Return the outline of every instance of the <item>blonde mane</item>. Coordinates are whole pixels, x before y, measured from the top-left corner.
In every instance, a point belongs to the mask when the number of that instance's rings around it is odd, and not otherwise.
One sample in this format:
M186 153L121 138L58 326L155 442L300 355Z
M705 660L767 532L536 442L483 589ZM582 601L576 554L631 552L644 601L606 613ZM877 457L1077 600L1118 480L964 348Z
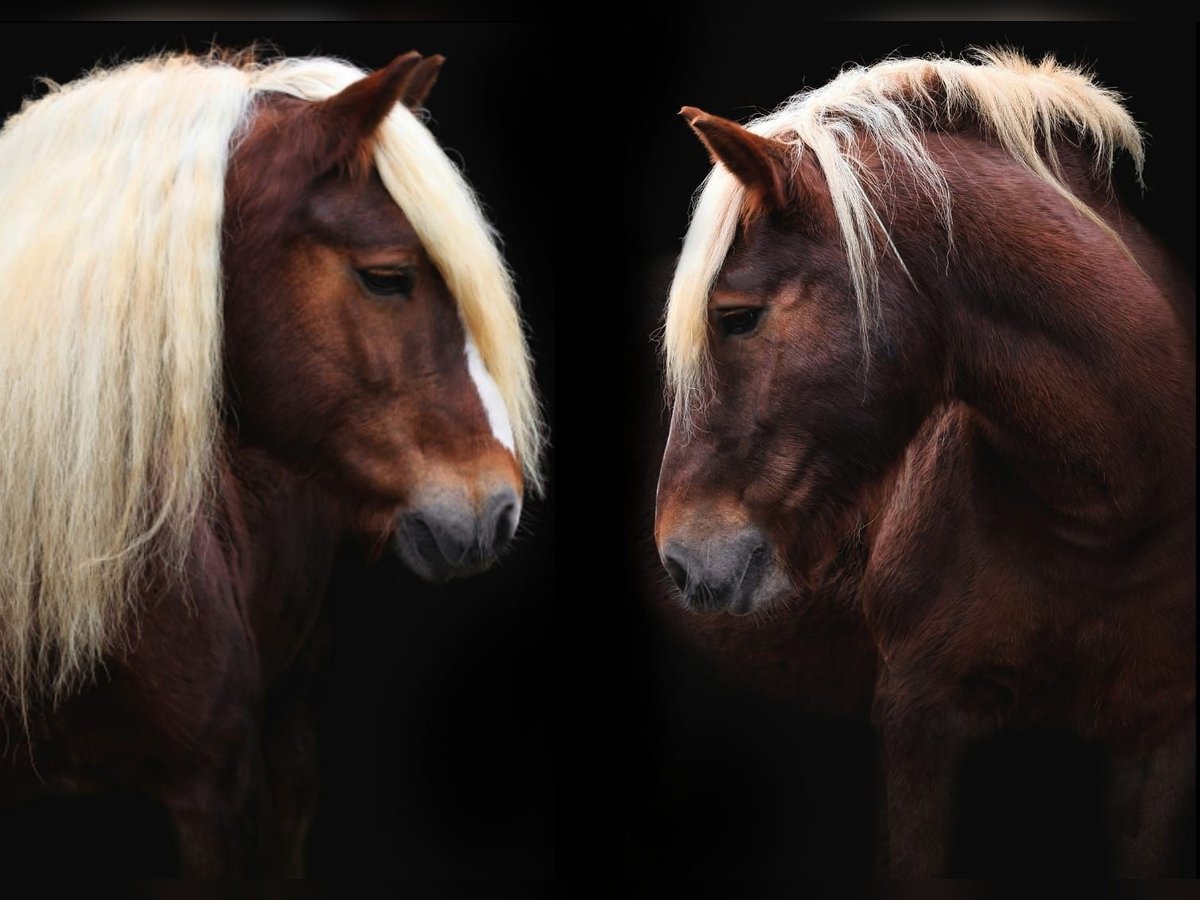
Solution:
M1083 70L1058 64L1051 56L1036 64L1010 50L975 50L972 61L942 58L891 59L869 67L850 67L825 86L793 96L775 112L747 123L748 130L791 146L797 166L804 153L812 153L826 178L848 262L865 351L878 316L878 233L903 267L870 196L878 187L853 153L860 138L867 135L928 199L949 233L951 222L950 194L943 174L926 147L922 134L929 121L943 126L965 118L990 133L1014 159L1052 187L1082 215L1111 234L1109 226L1065 186L1052 139L1069 127L1093 144L1097 170L1110 172L1117 148L1130 153L1140 181L1144 155L1142 135L1116 93L1099 85ZM669 294L664 335L667 383L681 416L700 401L708 363L707 302L714 282L733 241L746 200L744 187L722 166L717 165L702 184Z
M313 101L328 97L366 73L335 59L287 59L259 64L171 55L94 72L23 106L0 130L0 535L0 697L24 711L42 692L58 699L88 677L102 656L120 646L147 572L182 573L195 523L212 492L217 464L221 366L221 237L225 179L231 148L261 92L282 92ZM539 488L542 428L512 281L474 193L422 123L398 104L377 134L373 157L386 187L406 214L458 301L460 314L507 406L520 459L531 487Z

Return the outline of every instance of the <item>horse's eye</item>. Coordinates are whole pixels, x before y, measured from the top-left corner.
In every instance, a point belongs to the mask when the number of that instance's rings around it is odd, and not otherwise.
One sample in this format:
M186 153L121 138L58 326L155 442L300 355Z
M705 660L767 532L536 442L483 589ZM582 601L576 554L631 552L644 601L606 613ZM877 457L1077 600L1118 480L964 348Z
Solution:
M412 293L415 281L415 273L411 267L405 266L394 268L377 268L357 270L359 278L368 291L377 296L406 298Z
M719 325L723 334L729 336L746 334L754 330L761 316L763 310L759 307L748 307L723 311L719 313Z

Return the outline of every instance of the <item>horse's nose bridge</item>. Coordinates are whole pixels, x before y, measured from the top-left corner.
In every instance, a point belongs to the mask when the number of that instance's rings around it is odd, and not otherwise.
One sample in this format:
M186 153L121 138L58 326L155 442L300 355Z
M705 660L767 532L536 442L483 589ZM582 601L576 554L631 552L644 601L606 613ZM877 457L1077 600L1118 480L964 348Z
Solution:
M751 535L755 537L754 544L762 541L761 531L748 524L744 523L739 525L708 527L704 526L679 529L665 537L659 548L665 564L674 559L677 565L683 564L693 573L713 567L717 561L732 553L740 555L739 547L748 541Z
M697 497L685 491L660 491L656 508L655 536L660 556L668 543L697 548L724 541L727 535L740 533L752 525L741 503L734 498L725 496L711 496Z
M471 467L466 471L458 473L455 478L455 491L461 499L461 503L468 507L477 517L486 517L493 512L498 503L509 503L519 510L523 499L523 480L515 466L492 464Z
M726 491L697 495L687 491L677 491L661 497L656 514L655 540L660 557L669 571L677 571L682 567L693 573L702 569L707 570L714 560L735 551L736 545L748 541L756 545L767 541L739 498Z

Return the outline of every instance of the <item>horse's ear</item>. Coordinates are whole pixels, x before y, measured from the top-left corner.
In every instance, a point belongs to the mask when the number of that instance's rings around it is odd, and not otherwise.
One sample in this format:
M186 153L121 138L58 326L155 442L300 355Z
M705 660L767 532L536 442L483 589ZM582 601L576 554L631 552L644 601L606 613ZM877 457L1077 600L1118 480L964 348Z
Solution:
M707 148L714 163L723 165L766 207L778 210L788 208L791 197L791 165L789 148L781 142L755 134L737 123L718 116L711 115L693 107L682 107L680 113Z
M396 103L401 102L411 106L421 101L432 85L442 61L440 55L424 59L414 50L395 58L389 64L315 105L314 114L318 139L316 165L323 171L343 164L357 169L364 159L368 159L370 138Z
M446 60L443 56L435 54L420 61L412 72L401 100L407 108L414 110L424 105L425 100L437 79L441 67Z

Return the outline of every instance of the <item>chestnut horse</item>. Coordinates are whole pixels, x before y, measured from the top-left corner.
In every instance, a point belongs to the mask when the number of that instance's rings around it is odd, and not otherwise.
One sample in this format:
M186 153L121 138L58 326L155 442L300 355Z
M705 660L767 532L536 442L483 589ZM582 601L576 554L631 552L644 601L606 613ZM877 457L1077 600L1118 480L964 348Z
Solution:
M754 615L830 593L824 579L845 576L835 550L857 535L867 556L852 591L879 658L872 714L882 742L888 867L898 877L946 874L953 826L956 778L970 746L1005 729L1041 725L1067 728L1111 759L1109 802L1118 870L1128 874L1173 874L1194 807L1195 638L1194 351L1191 287L1146 232L1110 195L1114 151L1128 151L1141 173L1143 137L1116 95L1051 58L1034 65L1013 52L979 52L975 60L899 59L849 71L746 126L687 107L682 112L716 163L699 198L668 300L664 348L674 416L657 489L656 542L664 564L692 612Z
M183 875L298 874L314 793L302 720L264 715L313 627L339 541L349 536L394 548L414 572L435 582L487 568L514 536L526 483L537 487L541 425L511 279L471 189L416 115L443 59L413 52L370 75L335 60L160 57L96 72L26 104L0 132L0 447L0 717L8 735L0 797L11 804L43 794L116 790L151 798L174 824Z

